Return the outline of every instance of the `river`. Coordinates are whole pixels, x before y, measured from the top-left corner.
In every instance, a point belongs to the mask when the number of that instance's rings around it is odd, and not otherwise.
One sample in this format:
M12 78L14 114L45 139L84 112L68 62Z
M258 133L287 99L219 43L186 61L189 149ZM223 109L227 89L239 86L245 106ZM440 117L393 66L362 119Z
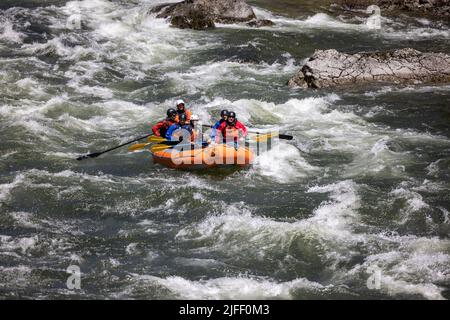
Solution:
M1 1L0 19L0 298L87 299L450 299L450 85L422 85L402 87L382 85L342 90L309 90L288 88L286 82L316 49L334 49L350 52L411 47L420 50L450 53L450 26L447 22L397 15L383 17L381 30L368 29L364 13L351 15L332 9L324 2L284 0L249 0L258 17L272 19L277 25L258 29L237 25L219 25L212 31L179 30L146 12L159 1L140 0L126 1ZM249 169L234 171L176 171L153 163L148 152L128 153L126 147L83 162L73 160L79 155L108 148L150 132L151 127L180 96L204 123L213 123L222 107L233 109L242 123L257 129L277 129L295 137L292 141L280 140L275 149L261 154ZM67 268L73 264L81 269L80 290L69 290ZM81 18L80 29L67 23Z

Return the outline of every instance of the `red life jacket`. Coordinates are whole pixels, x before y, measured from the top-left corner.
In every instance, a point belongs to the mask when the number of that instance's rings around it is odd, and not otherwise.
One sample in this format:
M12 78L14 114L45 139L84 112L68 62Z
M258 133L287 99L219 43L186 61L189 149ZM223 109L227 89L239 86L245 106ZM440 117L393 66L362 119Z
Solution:
M157 136L165 137L168 129L171 125L177 123L168 118L167 118L164 120L159 122L155 125L153 126L152 130L156 137Z
M217 131L221 132L222 133L223 141L227 141L227 135L232 136L234 141L238 141L237 140L239 136L239 131L243 132L241 133L244 138L247 134L247 130L245 126L243 124L236 120L234 124L230 125L227 121L225 121L218 127ZM219 137L217 135L216 139L216 142L219 142Z

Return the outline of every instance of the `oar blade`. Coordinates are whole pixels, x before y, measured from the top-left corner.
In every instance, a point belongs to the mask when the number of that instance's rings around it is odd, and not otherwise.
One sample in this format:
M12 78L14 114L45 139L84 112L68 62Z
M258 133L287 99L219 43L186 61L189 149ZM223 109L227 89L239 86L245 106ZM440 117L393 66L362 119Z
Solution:
M98 152L90 154L89 154L78 157L76 160L80 161L85 159L98 157L98 156L102 154L102 152Z
M144 148L150 144L148 143L143 143L139 144L136 144L129 147L128 150L130 152L132 152L143 149Z
M167 140L163 137L159 136L151 136L149 137L148 137L147 141L150 142L157 143L162 142Z
M172 146L166 145L156 145L154 146L150 149L152 153L162 151L167 149L171 147Z
M279 139L289 140L293 140L293 136L292 135L280 134L279 135Z

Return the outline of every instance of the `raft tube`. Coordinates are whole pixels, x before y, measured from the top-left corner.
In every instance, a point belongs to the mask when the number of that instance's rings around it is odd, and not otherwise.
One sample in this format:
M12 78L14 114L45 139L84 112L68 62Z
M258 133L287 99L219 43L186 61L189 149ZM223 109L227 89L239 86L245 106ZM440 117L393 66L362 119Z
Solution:
M179 169L204 169L208 168L229 166L248 167L253 161L254 157L252 151L245 147L240 147L236 150L233 146L222 144L211 146L202 149L200 148L179 150L176 148L170 148L160 151L152 152L153 162L172 168Z

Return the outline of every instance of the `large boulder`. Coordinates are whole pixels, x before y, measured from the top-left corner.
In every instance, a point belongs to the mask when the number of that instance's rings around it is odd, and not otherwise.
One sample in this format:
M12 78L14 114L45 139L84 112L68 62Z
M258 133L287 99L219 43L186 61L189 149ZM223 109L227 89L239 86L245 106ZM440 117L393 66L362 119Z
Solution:
M169 18L173 26L182 28L203 29L215 27L215 23L242 23L247 22L249 26L260 27L273 25L273 22L269 20L258 20L252 8L243 0L186 0L182 2L158 5L151 10L151 13L156 13L158 18Z
M257 18L253 10L244 0L187 0L177 3L159 5L151 11L157 13L157 18L166 18L178 16L189 16L194 12L210 18L215 22L223 23L246 22Z
M298 73L288 81L288 85L293 86L298 86L306 88L319 88L336 87L348 85L357 85L366 83L383 82L401 84L440 83L450 83L450 56L442 53L425 53L409 48L386 52L381 52L348 54L339 52L333 49L329 50L317 50L308 60Z
M174 16L170 19L171 25L183 29L188 28L196 30L210 29L215 27L214 21L210 17L206 16L199 12L193 10L189 15L183 16Z

